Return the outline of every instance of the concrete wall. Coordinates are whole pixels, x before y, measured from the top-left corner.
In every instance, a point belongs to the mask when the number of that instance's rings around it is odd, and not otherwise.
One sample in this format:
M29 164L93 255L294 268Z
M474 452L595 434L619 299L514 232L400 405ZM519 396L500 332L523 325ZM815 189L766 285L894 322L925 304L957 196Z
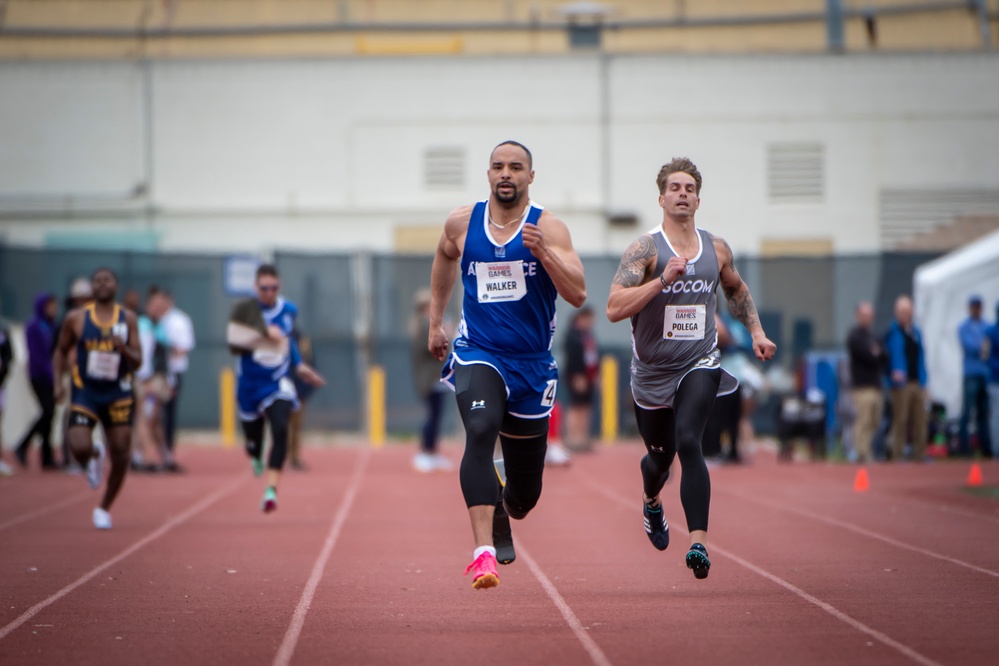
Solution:
M0 71L0 239L37 246L72 242L81 232L99 231L155 241L161 250L392 249L396 228L438 226L452 207L487 195L485 169L491 146L514 137L533 149L537 174L531 195L569 222L581 253L619 253L632 238L661 221L653 181L660 165L675 155L690 155L705 174L699 223L726 237L738 253L759 253L771 239L829 240L835 252L871 252L881 249L879 195L883 189L999 189L999 57L984 55L790 56L571 56L449 59L407 58L154 62L147 66L124 62L2 63ZM767 191L767 146L773 142L817 142L824 148L825 192L821 202L791 204L770 202ZM465 151L464 184L448 189L430 189L424 184L423 151L440 145ZM621 229L605 224L606 211L634 211L639 224Z

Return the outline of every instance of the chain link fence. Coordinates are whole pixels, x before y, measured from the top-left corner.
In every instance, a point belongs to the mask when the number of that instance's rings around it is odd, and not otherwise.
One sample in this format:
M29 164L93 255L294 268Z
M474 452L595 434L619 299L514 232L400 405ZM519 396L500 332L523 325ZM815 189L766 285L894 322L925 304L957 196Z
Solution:
M409 355L409 334L416 292L429 286L432 256L343 253L313 254L277 252L273 258L281 273L284 296L299 305L301 330L312 339L316 365L329 383L310 398L306 427L342 431L363 431L366 423L367 368L376 364L385 368L387 430L395 436L418 433L424 409L414 390ZM11 322L26 322L31 316L34 296L44 290L65 298L75 278L88 275L103 265L117 272L122 293L129 288L144 292L152 283L170 289L178 307L190 315L198 338L179 404L180 427L213 428L219 424L219 376L223 368L233 366L224 339L228 311L235 298L225 287L227 255L38 249L0 245L0 316ZM751 289L769 337L779 345L776 362L790 369L807 351L842 349L857 301L870 300L876 308L878 329L886 329L896 295L911 292L913 271L919 265L939 255L935 253L886 253L871 255L817 257L739 258L738 268ZM619 413L622 434L635 433L627 371L630 359L630 327L626 321L614 325L601 317L619 257L584 256L589 303L598 314L594 332L604 354L613 354L619 361ZM554 348L556 359L562 361L562 342L573 309L561 300L557 309L561 321ZM449 305L448 316L455 323L460 316L460 281ZM459 425L452 401L448 401L444 430L453 433Z

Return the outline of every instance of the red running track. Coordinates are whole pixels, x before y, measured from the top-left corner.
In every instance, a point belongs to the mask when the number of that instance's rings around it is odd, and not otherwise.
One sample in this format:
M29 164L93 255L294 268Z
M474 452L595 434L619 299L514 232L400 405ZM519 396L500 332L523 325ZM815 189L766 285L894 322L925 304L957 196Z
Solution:
M456 474L419 475L410 469L411 448L325 448L308 450L309 473L286 473L276 514L259 513L262 480L253 478L240 450L188 448L185 476L130 476L113 513L115 529L98 533L89 518L97 497L81 478L30 472L0 481L0 664L503 664L878 664L999 664L999 502L963 493L968 463L871 466L869 493L853 493L854 466L804 463L781 465L763 451L749 465L712 469L711 575L697 582L683 564L686 543L675 478L664 492L674 543L664 554L652 549L642 529L638 461L643 450L632 442L576 457L569 469L549 469L539 508L514 528L519 560L500 570L501 587L477 592L462 575L473 546ZM999 463L981 464L986 484L999 482Z

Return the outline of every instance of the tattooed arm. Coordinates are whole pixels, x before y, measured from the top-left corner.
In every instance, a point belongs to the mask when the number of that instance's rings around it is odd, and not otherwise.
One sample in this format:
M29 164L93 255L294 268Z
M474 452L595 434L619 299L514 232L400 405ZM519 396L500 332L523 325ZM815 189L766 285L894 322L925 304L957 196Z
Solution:
M731 314L745 325L752 337L754 352L757 358L763 361L773 358L777 346L767 338L760 322L758 313L750 291L735 267L732 250L728 243L720 237L712 235L712 239L719 265L720 281L729 305Z
M608 319L612 322L620 321L639 312L664 287L658 276L652 275L657 261L657 252L655 244L650 235L645 234L632 243L623 255L611 286L606 311ZM663 273L662 278L666 283L670 283L686 269L683 261L673 256ZM679 270L675 264L674 258L678 260Z

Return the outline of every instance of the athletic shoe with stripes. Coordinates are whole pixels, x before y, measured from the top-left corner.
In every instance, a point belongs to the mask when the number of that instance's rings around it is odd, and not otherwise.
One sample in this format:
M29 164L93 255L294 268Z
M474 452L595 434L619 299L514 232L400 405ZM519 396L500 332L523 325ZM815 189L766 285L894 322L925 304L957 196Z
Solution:
M651 542L655 548L661 551L666 550L669 544L669 527L664 512L662 504L655 508L650 507L649 504L643 501L643 507L644 527Z
M507 565L513 562L516 558L509 515L505 509L502 497L502 490L506 482L504 461L498 458L494 463L494 468L500 483L500 497L495 506L492 531L493 543L496 550L496 559L499 564Z
M699 543L694 543L691 547L686 556L686 566L692 570L696 579L703 579L707 578L710 567L710 561L705 547Z
M277 507L277 503L276 490L272 487L268 487L265 492L261 504L261 510L266 513L269 513L275 511Z
M497 560L489 551L484 552L467 567L464 576L473 573L473 578L472 587L475 589L485 589L495 587L499 585L499 578L497 572Z

